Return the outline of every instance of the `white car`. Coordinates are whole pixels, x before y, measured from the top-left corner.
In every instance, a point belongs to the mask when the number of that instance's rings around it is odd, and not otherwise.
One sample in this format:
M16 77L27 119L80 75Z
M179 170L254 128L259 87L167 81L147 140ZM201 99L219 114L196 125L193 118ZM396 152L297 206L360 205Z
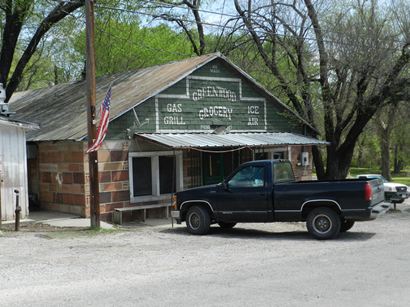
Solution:
M408 188L407 186L403 184L390 182L381 175L379 174L362 174L357 176L358 179L382 179L383 181L384 186L385 200L392 203L402 203L410 195L408 192Z

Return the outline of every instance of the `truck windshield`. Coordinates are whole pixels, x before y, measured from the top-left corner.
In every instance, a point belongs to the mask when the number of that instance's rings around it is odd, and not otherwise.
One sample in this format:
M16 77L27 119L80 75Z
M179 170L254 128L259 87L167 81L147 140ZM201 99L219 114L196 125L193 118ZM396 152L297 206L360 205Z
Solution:
M274 163L273 166L274 183L289 182L291 182L295 180L291 165L290 163L286 162L282 162L278 163Z

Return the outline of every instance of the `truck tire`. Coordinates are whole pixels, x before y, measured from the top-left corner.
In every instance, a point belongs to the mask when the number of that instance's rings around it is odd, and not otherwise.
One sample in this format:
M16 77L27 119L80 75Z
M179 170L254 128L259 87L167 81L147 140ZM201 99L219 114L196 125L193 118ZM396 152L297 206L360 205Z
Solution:
M204 235L208 233L209 232L210 224L210 216L208 210L202 207L198 206L192 206L188 211L186 217L186 223L188 232L192 234L199 235Z
M315 238L321 240L332 239L338 236L340 232L341 226L341 220L338 214L333 210L329 208L325 207L321 207L313 209L308 215L306 222L307 228L310 234Z
M354 225L355 222L351 220L347 220L343 219L341 221L341 225L340 232L346 232L351 229Z
M221 228L225 229L229 229L233 228L236 224L237 223L231 222L220 222L218 223Z

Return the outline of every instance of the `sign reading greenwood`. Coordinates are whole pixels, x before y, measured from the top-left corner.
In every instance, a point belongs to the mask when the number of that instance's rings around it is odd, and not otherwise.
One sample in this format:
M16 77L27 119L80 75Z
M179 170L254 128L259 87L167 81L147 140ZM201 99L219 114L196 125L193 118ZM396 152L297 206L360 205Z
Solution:
M196 77L192 76L187 78L185 95L158 95L156 100L158 129L161 131L176 131L180 130L201 131L211 130L218 126L222 125L231 127L231 131L266 131L266 104L265 99L253 97L242 97L241 79L231 78L214 78Z

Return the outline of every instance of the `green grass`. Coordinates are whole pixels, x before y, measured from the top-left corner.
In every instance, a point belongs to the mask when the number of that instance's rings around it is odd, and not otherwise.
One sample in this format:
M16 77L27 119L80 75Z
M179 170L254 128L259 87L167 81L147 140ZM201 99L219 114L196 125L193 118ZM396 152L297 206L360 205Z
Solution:
M410 186L410 177L394 177L393 175L392 180L393 182L405 184L405 185Z

